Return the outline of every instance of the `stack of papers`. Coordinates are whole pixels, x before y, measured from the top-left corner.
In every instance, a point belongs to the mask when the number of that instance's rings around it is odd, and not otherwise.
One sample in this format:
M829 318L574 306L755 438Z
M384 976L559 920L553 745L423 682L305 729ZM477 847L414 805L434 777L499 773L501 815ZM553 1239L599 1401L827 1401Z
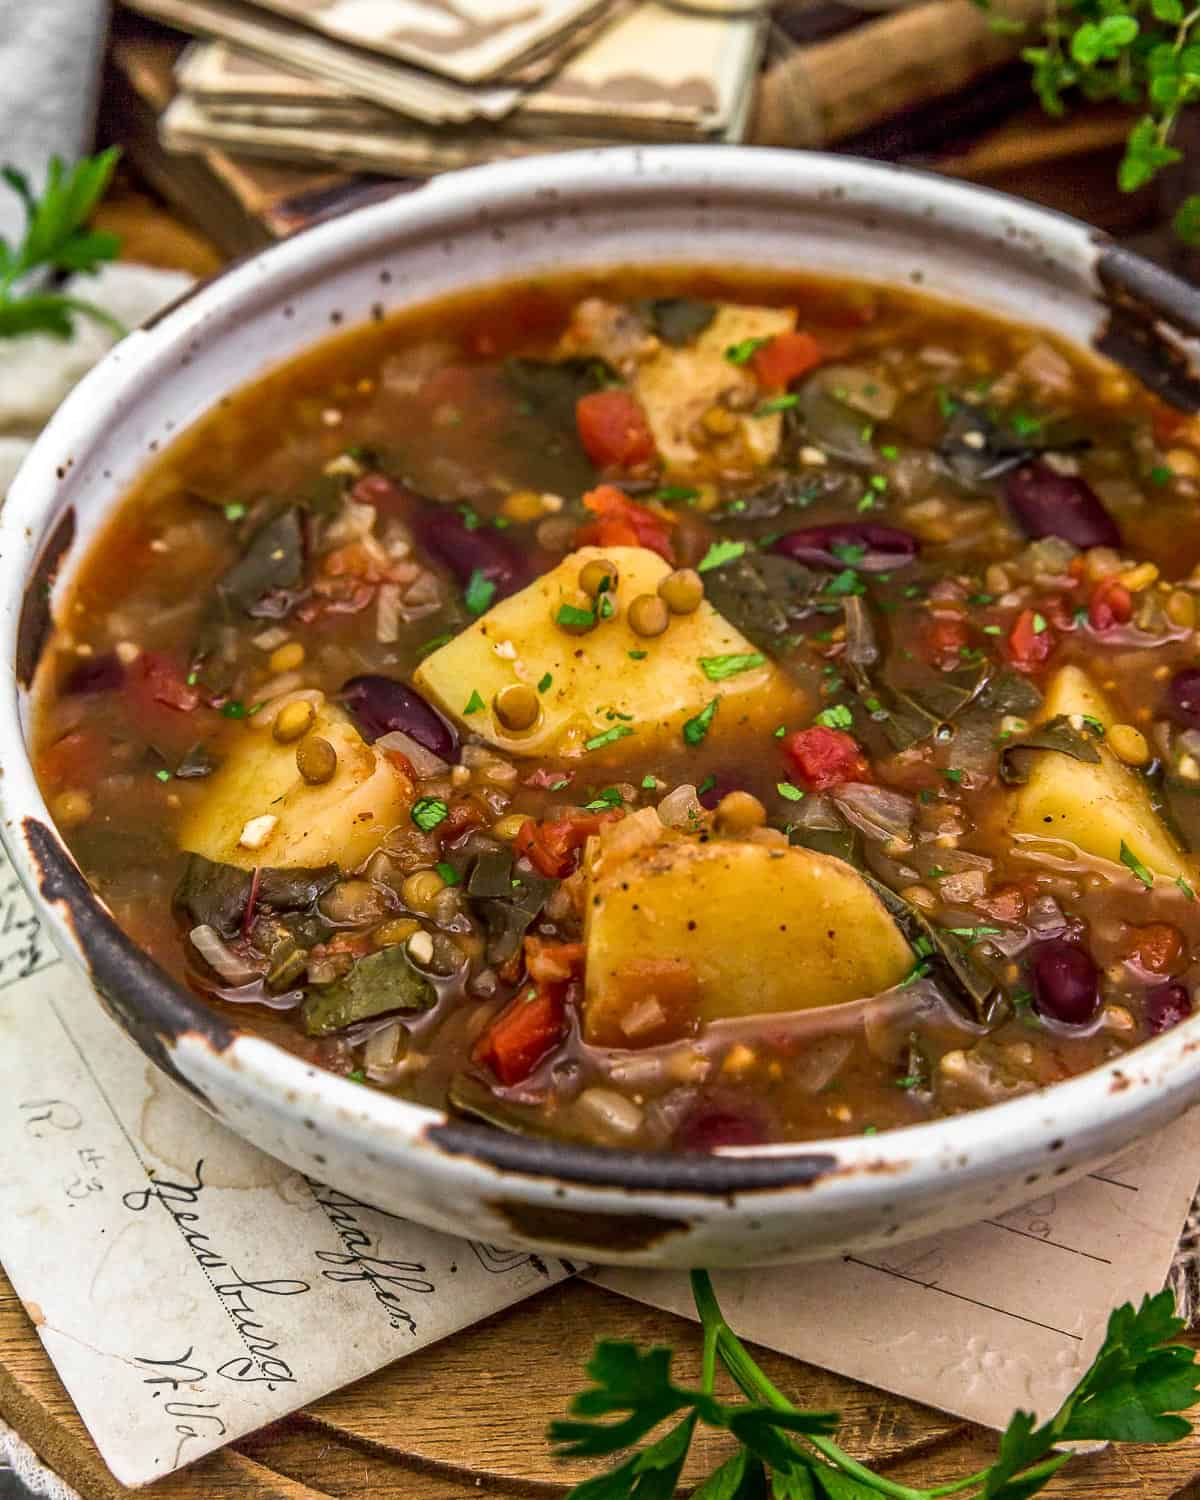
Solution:
M736 142L745 137L765 35L765 11L723 15L676 8L664 0L452 0L124 0L128 7L200 38L179 62L177 95L159 122L162 141L172 151L225 150L256 157L404 176L426 176L454 168L548 150L631 141Z

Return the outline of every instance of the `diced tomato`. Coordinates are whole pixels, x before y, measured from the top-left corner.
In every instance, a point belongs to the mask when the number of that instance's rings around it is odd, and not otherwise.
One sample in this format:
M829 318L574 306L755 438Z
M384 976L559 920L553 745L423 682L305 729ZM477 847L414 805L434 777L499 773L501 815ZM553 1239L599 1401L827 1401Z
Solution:
M49 793L65 789L92 791L109 764L110 740L101 731L90 726L83 726L66 734L41 753L37 762L41 780Z
M531 978L540 985L562 982L581 976L586 952L585 946L582 942L555 943L530 935L524 942L526 968Z
M1054 648L1055 636L1045 615L1030 607L1020 613L1012 627L1007 640L1008 653L1013 664L1020 670L1031 671L1046 661Z
M146 740L163 750L181 752L197 741L213 723L210 711L201 707L201 693L199 688L187 682L187 673L176 661L162 653L145 650L128 669L123 690L131 723Z
M490 1068L502 1085L509 1086L522 1082L563 1035L565 1021L565 985L526 985L476 1042L472 1055L473 1061Z
M1133 611L1131 592L1113 576L1102 579L1092 591L1088 606L1088 615L1090 623L1095 630L1102 631L1127 622L1131 619Z
M677 524L676 518L633 501L614 485L603 485L583 495L583 505L599 518L580 529L576 537L577 546L641 546L654 551L672 564L675 560L669 532Z
M643 409L632 393L619 389L605 389L582 396L576 403L576 421L580 440L591 461L599 468L611 467L630 468L654 458L655 443Z
M513 842L518 854L528 858L537 870L548 877L561 879L569 875L576 866L578 852L590 837L597 833L602 826L625 817L619 808L597 813L579 813L551 821L539 822L527 818Z
M870 767L855 739L847 732L822 726L815 726L792 733L783 740L783 747L807 790L819 791L844 782L863 782L873 780Z
M749 363L760 385L769 390L784 390L793 379L807 373L821 363L824 351L810 333L790 331L775 336L755 350Z
M963 664L961 654L969 639L969 626L962 616L944 613L931 616L925 625L923 636L929 660L940 668L948 670Z

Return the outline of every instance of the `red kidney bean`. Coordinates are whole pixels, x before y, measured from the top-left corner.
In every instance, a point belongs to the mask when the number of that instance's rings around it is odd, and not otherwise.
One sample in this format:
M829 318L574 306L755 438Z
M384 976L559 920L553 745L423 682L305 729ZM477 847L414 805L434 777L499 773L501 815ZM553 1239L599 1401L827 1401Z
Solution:
M1168 686L1166 696L1166 709L1172 718L1190 728L1200 728L1200 668L1182 668L1173 676Z
M115 690L121 687L125 680L125 669L114 653L107 653L100 656L82 659L67 675L60 689L62 696L86 695Z
M496 598L503 598L523 586L530 578L530 562L521 549L495 529L483 524L469 527L461 514L450 506L429 505L412 511L409 521L418 542L434 559L446 567L464 587L476 571L496 585Z
M762 1144L766 1139L766 1130L761 1120L748 1112L708 1107L684 1120L676 1134L675 1145L682 1150L710 1152L725 1146L748 1146Z
M1150 1035L1159 1035L1188 1018L1192 1012L1192 1004L1187 986L1178 982L1169 982L1155 987L1146 993L1144 1001L1144 1011Z
M1090 1020L1095 1012L1099 1001L1097 969L1087 952L1077 945L1063 940L1053 940L1041 945L1035 952L1032 963L1032 973L1035 1009L1040 1014L1067 1024L1080 1025Z
M1005 489L1007 500L1023 530L1033 539L1054 535L1082 549L1100 546L1121 547L1121 537L1118 527L1086 481L1077 476L1061 475L1044 462L1034 461L1020 466L1008 476Z
M867 572L883 572L904 566L915 559L919 549L916 537L898 528L870 523L843 522L799 528L782 536L772 546L771 551L796 561L838 569L848 567ZM845 555L846 549L864 549L859 556L855 552Z
M431 752L449 762L457 761L459 752L458 737L453 727L411 687L397 679L375 674L365 674L349 679L341 688L339 696L369 744L393 730L404 732Z

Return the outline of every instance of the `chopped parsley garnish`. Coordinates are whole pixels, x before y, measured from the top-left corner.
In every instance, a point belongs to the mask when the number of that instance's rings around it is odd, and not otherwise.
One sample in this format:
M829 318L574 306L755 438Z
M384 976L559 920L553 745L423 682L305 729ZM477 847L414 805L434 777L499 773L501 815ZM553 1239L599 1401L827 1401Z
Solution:
M710 729L720 701L719 697L714 697L700 713L685 722L682 729L684 741L689 745L694 746L700 744L706 737Z
M716 785L716 780L715 775L709 774L696 788L697 796L702 796Z
M687 502L699 498L700 490L685 486L665 486L655 492L655 498L660 501L667 502Z
M830 552L837 558L848 566L861 561L865 557L867 549L865 544L855 543L833 542L830 547Z
M880 493L884 492L888 486L888 481L886 476L877 473L870 476L868 482L871 488Z
M462 503L457 508L465 528L472 531L478 529L481 523L481 518L469 503Z
M868 489L860 498L856 504L856 510L860 513L865 513L874 508L876 502L876 498L873 492Z
M1097 738L1103 738L1105 735L1105 729L1103 724L1100 720L1093 716L1085 714L1081 716L1084 725L1085 723Z
M749 337L725 349L724 356L731 364L742 365L748 363L759 348L770 342L770 337Z
M787 781L777 783L776 790L785 800L795 802L802 801L806 794L804 790Z
M943 769L942 775L947 780L957 784L962 782L964 772L960 769L953 768Z
M982 627L983 633L995 636L1003 634L1001 626L990 624Z
M562 778L550 784L547 790L554 791L558 791L566 788L570 783L570 778Z
M969 596L968 603L975 605L984 606L992 604L995 600L996 596L990 593L980 592Z
M1034 634L1042 634L1048 627L1047 622L1045 618L1042 614L1035 612L1032 621L1032 627Z
M155 778L159 781L165 783L170 781L171 777L171 772L164 768L155 771Z
M698 658L699 664L706 677L711 681L720 681L762 665L766 658L760 653L741 653Z
M899 460L899 451L894 445L889 444L880 446L879 452L881 456L890 463Z
M244 503L236 502L232 502L223 507L225 517L229 522L234 523L242 519L246 515L247 509Z
M937 401L942 417L948 421L959 409L961 403L943 387L939 387L937 391Z
M553 677L550 672L546 672L539 681L537 685L537 689L539 693L545 693L552 685L553 681Z
M241 719L247 717L247 707L241 700L231 699L222 705L221 710L222 716L231 719Z
M784 394L764 400L755 410L754 415L758 417L763 417L793 408L798 404L799 396L795 394Z
M697 565L697 570L702 573L714 569L743 555L746 550L746 542L722 540L711 544L704 556Z
M620 806L623 800L620 790L614 786L610 786L599 792L596 797L584 805L586 811L602 811Z
M782 738L786 733L786 726L781 724L773 731L773 737L778 738Z
M1175 884L1189 901L1196 901L1196 896L1194 890L1184 878L1181 876L1176 878Z
M413 804L410 814L412 822L422 831L429 832L447 818L449 809L445 802L436 798L424 797L419 799Z
M851 728L854 720L851 711L845 704L837 704L824 709L815 716L814 723L828 728L845 730Z
M436 864L435 869L447 886L453 886L460 883L460 876L453 866L443 861Z
M1020 437L1033 437L1042 430L1043 420L1022 411L1018 410L1009 414L1008 421L1013 432Z
M366 1084L366 1075L364 1070L360 1068L350 1071L346 1076L348 1081L354 1082L358 1084Z
M1001 935L1002 929L990 926L976 926L972 927L952 928L945 929L951 934L972 943L980 941L988 937Z
M585 741L584 747L586 751L593 751L632 735L634 731L625 724L617 724L606 731Z
M601 591L597 597L597 614L600 619L609 619L615 614L615 606L609 592ZM601 588L607 588L607 581Z
M908 1075L895 1080L895 1087L905 1090L909 1090L917 1088L921 1086L922 1080L919 1075Z
M658 784L657 779L653 774L647 773L643 778L641 782L641 789L650 791L656 790Z
M1152 889L1154 884L1154 876L1122 839L1119 854L1121 863L1125 865L1147 889Z
M475 569L471 574L464 593L464 603L471 616L477 617L485 613L490 606L496 593L496 585L494 581L485 577L480 569Z
M556 623L566 628L585 629L591 629L597 620L592 610L564 603L559 608L555 616Z
M1155 485L1164 486L1169 483L1172 478L1172 470L1164 465L1156 465L1149 470L1149 478Z
M469 698L462 711L464 715L471 715L480 711L485 707L484 700L477 690L473 690Z
M856 595L865 593L865 587L853 569L847 568L826 583L821 593L828 596L835 596Z
M643 660L647 657L648 651L637 649L639 650L629 650L627 654L630 659L638 661Z

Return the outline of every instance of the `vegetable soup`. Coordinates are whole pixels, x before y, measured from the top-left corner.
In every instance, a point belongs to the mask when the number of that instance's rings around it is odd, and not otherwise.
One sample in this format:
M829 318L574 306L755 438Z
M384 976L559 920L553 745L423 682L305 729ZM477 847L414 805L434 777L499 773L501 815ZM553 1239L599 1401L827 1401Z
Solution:
M557 278L456 297L343 334L225 400L160 458L121 505L77 577L40 668L34 762L52 813L87 877L122 926L172 974L227 1015L334 1073L509 1129L608 1144L693 1151L873 1132L1011 1099L1113 1058L1189 1016L1200 975L1195 846L1200 840L1200 422L1164 405L1113 367L1032 331L906 291L754 273L656 268Z

